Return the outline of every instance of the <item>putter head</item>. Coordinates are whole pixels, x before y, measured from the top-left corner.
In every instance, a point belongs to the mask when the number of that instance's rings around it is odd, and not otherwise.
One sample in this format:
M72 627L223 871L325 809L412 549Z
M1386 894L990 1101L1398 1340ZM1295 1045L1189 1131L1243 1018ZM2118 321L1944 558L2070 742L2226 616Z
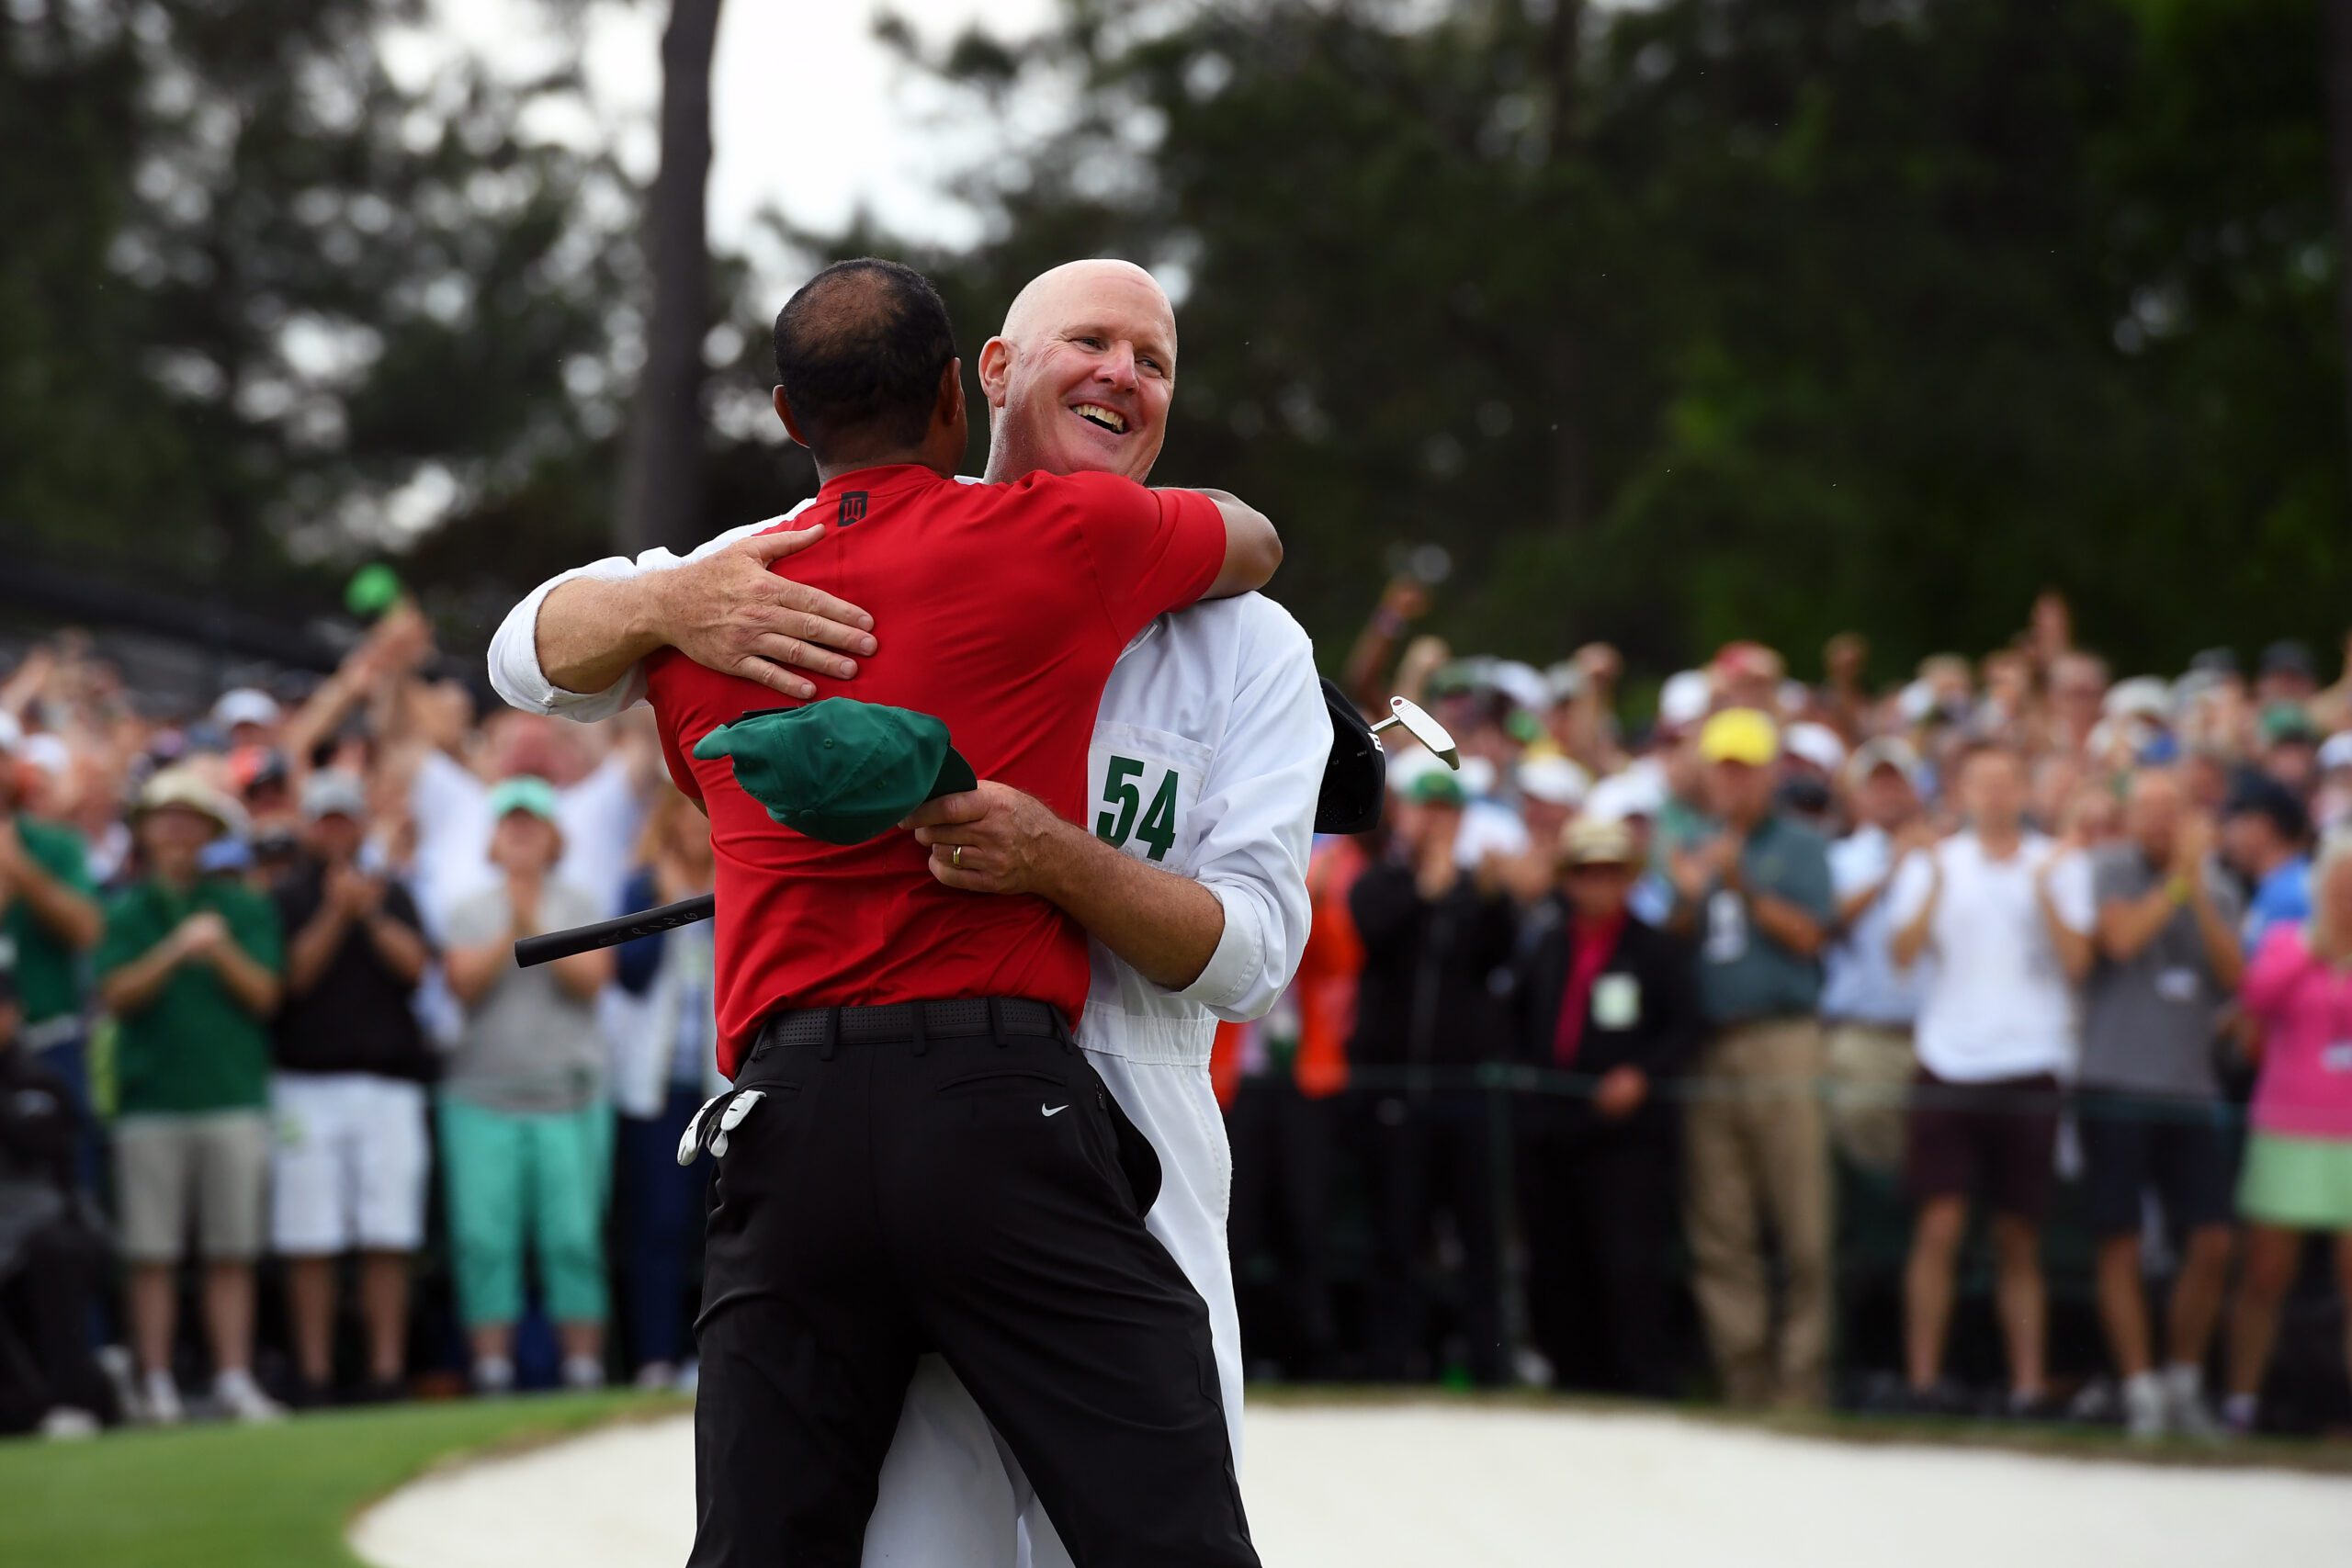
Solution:
M1392 723L1401 727L1452 769L1458 771L1461 765L1458 749L1449 732L1421 707L1400 696L1391 698L1391 719L1374 728L1385 728Z

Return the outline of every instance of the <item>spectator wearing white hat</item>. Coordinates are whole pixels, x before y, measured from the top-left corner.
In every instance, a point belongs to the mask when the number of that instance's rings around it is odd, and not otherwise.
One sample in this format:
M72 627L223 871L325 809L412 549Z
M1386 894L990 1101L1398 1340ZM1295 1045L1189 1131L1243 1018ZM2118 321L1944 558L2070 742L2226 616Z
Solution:
M332 1344L337 1258L356 1251L361 1315L366 1327L368 1395L387 1398L397 1392L403 1370L410 1259L422 1244L430 1158L424 1085L434 1066L411 1003L430 956L417 911L406 891L361 867L368 815L364 783L354 774L324 770L309 776L301 795L302 854L274 894L288 944L285 1004L277 1021L272 1100L277 1131L271 1235L287 1261L287 1304L305 1398L322 1398L334 1384Z
M1594 783L1578 815L1593 820L1624 825L1632 836L1643 872L1630 896L1630 906L1636 918L1662 928L1671 917L1675 897L1674 888L1656 853L1656 826L1668 796L1662 771L1656 762L1645 759Z
M252 747L266 748L273 744L284 715L279 704L267 694L254 687L239 687L224 693L215 704L210 713L211 721L224 732L232 750Z
M269 902L232 878L201 874L200 856L238 820L235 807L188 769L165 769L148 781L133 810L133 830L147 872L110 907L96 959L101 996L117 1021L116 1191L122 1253L130 1265L130 1318L146 1419L164 1425L181 1419L182 1408L172 1371L177 1272L192 1224L205 1264L203 1297L220 1404L238 1419L266 1419L279 1412L251 1377L254 1264L263 1250L270 1136L266 1107L270 1051L266 1023L280 998L283 948L278 919Z
M1924 816L1917 784L1917 758L1901 739L1887 738L1868 741L1854 754L1846 774L1856 827L1827 852L1838 909L1834 938L1825 952L1822 999L1829 1082L1829 1130L1835 1149L1852 1166L1887 1180L1898 1179L1902 1168L1904 1116L1910 1085L1917 1072L1914 1035L1923 982L1920 974L1897 967L1891 953L1894 927L1886 893L1905 856L1930 848L1937 835Z
M1581 766L1563 756L1546 754L1523 760L1515 773L1521 814L1529 847L1501 866L1503 880L1516 900L1524 906L1541 898L1554 887L1556 879L1555 862L1561 832L1569 825L1591 786L1590 777Z
M2324 835L2343 827L2352 817L2352 729L2333 734L2322 743L2315 757L2320 780L2313 797L2312 810L2315 825Z

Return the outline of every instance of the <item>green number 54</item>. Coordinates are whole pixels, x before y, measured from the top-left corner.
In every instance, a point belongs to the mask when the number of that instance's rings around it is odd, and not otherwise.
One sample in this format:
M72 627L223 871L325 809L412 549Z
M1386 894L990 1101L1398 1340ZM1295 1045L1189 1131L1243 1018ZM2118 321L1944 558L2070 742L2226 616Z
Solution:
M1148 847L1148 858L1156 863L1165 859L1176 838L1175 813L1180 777L1177 769L1165 770L1147 807L1139 785L1147 767L1140 760L1114 755L1108 759L1102 799L1107 809L1097 814L1094 834L1115 847L1124 848L1131 838Z

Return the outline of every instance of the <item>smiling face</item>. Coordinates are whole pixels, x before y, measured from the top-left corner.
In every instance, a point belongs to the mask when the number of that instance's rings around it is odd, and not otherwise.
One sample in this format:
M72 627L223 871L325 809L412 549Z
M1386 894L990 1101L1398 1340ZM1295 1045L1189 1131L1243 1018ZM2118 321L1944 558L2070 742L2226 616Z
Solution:
M1124 262L1087 260L1055 268L1032 282L1013 303L1001 333L984 347L979 362L981 384L992 412L991 448L987 478L1002 482L1038 470L1057 474L1104 470L1141 481L1159 455L1174 379L1177 332L1166 295L1143 269Z

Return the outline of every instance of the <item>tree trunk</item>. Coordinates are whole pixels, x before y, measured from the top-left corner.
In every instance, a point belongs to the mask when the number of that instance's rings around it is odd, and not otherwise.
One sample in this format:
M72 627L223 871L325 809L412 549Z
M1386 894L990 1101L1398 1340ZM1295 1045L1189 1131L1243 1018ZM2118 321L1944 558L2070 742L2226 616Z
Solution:
M647 319L646 353L625 448L621 502L616 529L617 548L629 555L657 545L686 546L703 537L703 344L710 324L710 267L707 233L706 194L711 156L710 74L722 0L673 0L663 35L660 165L648 198L643 242L652 277L651 307Z
M2322 0L2325 20L2324 63L2328 113L2329 162L2338 244L2337 269L2340 324L2348 382L2352 382L2352 0ZM2346 456L2352 458L2352 385L2347 385L2346 393Z
M1548 338L1547 355L1551 414L1555 420L1549 453L1551 507L1555 527L1566 534L1579 531L1585 522L1589 481L1586 436L1586 381L1583 343L1577 318L1582 303L1582 290L1571 288L1557 307L1562 312ZM1582 0L1554 0L1545 42L1544 64L1547 84L1546 165L1553 172L1562 169L1578 154L1576 120L1583 12Z

